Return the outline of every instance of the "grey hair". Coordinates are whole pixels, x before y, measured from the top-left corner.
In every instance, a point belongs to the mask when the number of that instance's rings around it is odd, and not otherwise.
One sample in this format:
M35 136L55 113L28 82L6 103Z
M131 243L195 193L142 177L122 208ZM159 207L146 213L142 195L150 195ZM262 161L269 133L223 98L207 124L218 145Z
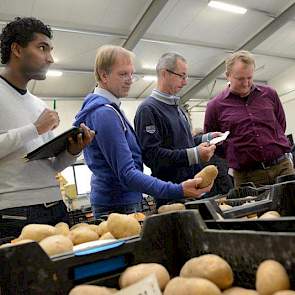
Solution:
M184 62L185 63L187 63L186 59L181 55L177 53L173 52L169 52L162 55L159 60L156 67L157 74L159 77L160 73L160 70L165 69L172 70L170 71L175 71L176 65L177 60L180 60Z

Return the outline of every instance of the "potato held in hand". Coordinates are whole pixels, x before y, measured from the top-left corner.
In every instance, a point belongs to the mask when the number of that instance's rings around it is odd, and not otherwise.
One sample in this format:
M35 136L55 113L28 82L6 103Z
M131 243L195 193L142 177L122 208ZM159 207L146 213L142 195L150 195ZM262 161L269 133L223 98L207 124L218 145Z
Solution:
M140 233L141 228L139 222L134 218L130 216L123 214L114 213L110 214L107 220L107 226L109 230L109 231L116 239L124 238L132 236L137 235Z
M212 165L209 165L204 168L198 173L196 174L194 178L200 177L202 178L202 182L199 184L199 188L203 188L207 187L214 181L218 174L218 170L217 170L216 166Z

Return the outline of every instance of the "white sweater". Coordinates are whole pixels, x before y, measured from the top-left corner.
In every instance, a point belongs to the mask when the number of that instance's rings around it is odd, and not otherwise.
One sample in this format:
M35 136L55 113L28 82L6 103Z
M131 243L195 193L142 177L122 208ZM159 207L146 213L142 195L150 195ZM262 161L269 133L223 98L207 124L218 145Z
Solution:
M65 151L53 159L40 160L27 162L23 159L24 155L38 147L53 137L53 133L49 132L39 136L34 123L40 115L46 106L44 102L27 91L23 96L0 77L0 179L0 209L32 205L55 201L61 199L59 187L55 177L56 173L62 170L69 165L75 162L76 158Z

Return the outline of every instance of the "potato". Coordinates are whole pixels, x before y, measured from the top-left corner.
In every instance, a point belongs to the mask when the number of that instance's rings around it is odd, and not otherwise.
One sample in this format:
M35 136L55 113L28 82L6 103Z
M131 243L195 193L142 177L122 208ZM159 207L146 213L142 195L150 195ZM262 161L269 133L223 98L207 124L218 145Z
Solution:
M196 277L205 278L217 285L220 289L224 289L228 288L232 285L233 281L233 272L229 264L222 258L216 255L212 254L207 254L197 257L193 258L187 261L182 268L180 272L180 277Z
M282 290L284 291L279 291L274 293L273 295L295 295L295 291L287 290Z
M229 209L233 208L233 207L227 204L222 204L218 206L220 207L219 208L223 211L229 210Z
M97 232L99 236L101 236L106 233L109 232L107 225L107 221L102 221L104 222L101 222L98 226Z
M168 205L163 205L158 208L158 212L159 214L168 212L177 211L185 210L186 209L184 204L180 203L176 203Z
M104 234L98 239L101 240L115 239L113 235L109 232L108 232Z
M70 291L69 295L108 295L116 293L118 290L116 289L103 287L90 285L79 285L75 287Z
M79 223L74 225L69 229L72 230L73 230L79 227L89 227L89 224L85 223Z
M38 242L49 236L55 235L57 234L57 230L54 226L43 224L30 224L23 227L21 234L19 238L21 240L27 239L36 241Z
M200 171L200 172L196 174L194 178L200 177L202 178L202 182L199 185L200 188L204 188L208 186L214 181L218 174L218 169L213 165L209 165L205 167Z
M134 218L138 221L143 221L145 218L146 217L145 214L144 214L140 212L136 212L128 215Z
M69 226L68 224L63 222L60 222L56 224L55 227L57 230L57 234L60 234L66 236L68 235L70 230L69 231Z
M98 233L99 228L98 225L93 224L89 224L89 229L93 230L94 232L98 234L99 237L100 235Z
M39 244L42 249L46 252L48 256L51 256L71 251L73 251L73 244L71 240L63 235L59 234L60 235L56 235L48 237L42 240Z
M87 242L97 240L98 238L98 237L97 233L96 233L89 228L87 227L82 226L70 231L69 235L68 236L72 241L74 245L76 245Z
M259 266L256 273L256 289L260 295L271 295L277 291L284 290L290 290L290 283L288 275L284 267L278 262L274 260L264 260Z
M249 289L242 288L240 287L233 287L231 288L226 290L221 294L226 295L259 295L257 291Z
M1 244L0 247L0 248L4 248L13 246L15 244L7 243L3 243L5 244Z
M139 222L134 218L124 214L113 213L111 214L110 214L107 220L107 226L109 230L109 231L114 237L118 239L132 236L137 235L140 233L141 228Z
M26 239L20 240L22 239L17 240L19 239L15 239L11 241L12 246L13 245L22 244L33 242L34 241L30 239Z
M200 278L189 278L175 277L168 283L163 294L166 295L217 295L221 295L221 292L215 284L206 279Z
M280 216L279 212L275 211L268 211L266 212L259 217L259 219L270 219L279 218Z
M121 288L124 288L129 286L137 282L154 273L156 277L159 284L160 290L164 290L166 286L170 279L170 277L168 272L165 267L160 264L154 263L143 263L134 266L128 267L121 275L119 279L119 284Z

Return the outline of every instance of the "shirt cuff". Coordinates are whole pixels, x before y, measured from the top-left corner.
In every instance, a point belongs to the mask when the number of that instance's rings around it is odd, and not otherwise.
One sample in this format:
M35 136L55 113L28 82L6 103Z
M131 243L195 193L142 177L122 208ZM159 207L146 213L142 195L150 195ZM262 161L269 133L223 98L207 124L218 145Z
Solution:
M202 135L202 143L205 142L206 142L210 141L213 137L211 132L207 133Z
M19 128L18 130L20 131L21 137L23 141L24 142L25 142L38 138L39 136L38 132L34 124L32 123L30 124L29 124Z
M196 164L200 163L199 162L199 155L197 147L192 148L186 149L188 160L190 166Z

